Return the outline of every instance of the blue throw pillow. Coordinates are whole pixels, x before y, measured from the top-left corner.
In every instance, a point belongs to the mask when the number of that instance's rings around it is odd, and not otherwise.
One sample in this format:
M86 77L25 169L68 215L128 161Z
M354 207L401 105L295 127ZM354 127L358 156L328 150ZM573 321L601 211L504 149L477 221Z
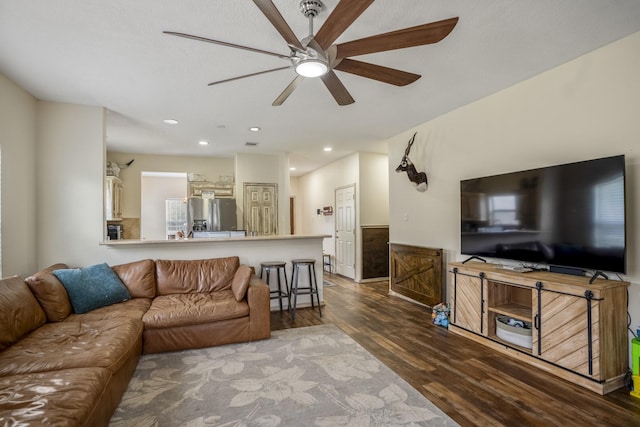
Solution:
M78 269L68 269L54 270L53 273L62 283L66 290L75 313L81 314L101 307L128 300L131 298L127 289L119 278L111 268L105 263Z

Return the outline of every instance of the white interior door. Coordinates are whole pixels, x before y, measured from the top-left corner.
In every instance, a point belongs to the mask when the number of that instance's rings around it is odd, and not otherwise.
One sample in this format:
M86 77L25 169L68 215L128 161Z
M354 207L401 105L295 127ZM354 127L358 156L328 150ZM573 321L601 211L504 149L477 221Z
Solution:
M354 279L355 277L355 185L336 189L335 194L336 200L336 273Z

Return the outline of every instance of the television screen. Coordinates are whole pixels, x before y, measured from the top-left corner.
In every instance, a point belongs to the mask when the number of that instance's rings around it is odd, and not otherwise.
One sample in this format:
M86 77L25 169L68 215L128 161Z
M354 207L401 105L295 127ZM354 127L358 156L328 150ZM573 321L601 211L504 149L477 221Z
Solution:
M612 157L465 180L461 181L461 252L466 255L522 261L526 266L551 265L599 271L626 273L625 254L625 158L621 155Z

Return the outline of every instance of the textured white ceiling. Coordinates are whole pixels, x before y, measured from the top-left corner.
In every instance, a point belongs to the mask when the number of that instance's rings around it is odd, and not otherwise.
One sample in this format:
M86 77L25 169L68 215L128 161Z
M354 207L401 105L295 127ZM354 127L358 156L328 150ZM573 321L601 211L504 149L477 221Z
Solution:
M102 106L109 109L107 140L109 150L137 153L188 155L229 156L236 152L289 153L298 175L355 151L387 152L384 139L640 30L640 2L636 0L544 0L536 1L492 0L376 0L336 42L346 41L456 16L461 20L449 36L437 44L363 56L358 59L423 75L421 79L407 87L396 87L337 71L338 75L356 101L353 105L339 107L319 79L306 79L280 108L270 105L296 74L290 69L209 87L209 82L286 65L285 61L270 56L164 35L163 30L183 32L285 54L290 53L288 47L257 7L250 0L74 0L0 0L0 71L39 99ZM308 35L308 21L298 10L299 0L273 0L299 39ZM339 0L324 0L325 10L314 22L318 30ZM162 124L164 118L175 118L181 122L176 127ZM249 133L249 126L261 126L261 133ZM211 142L206 148L196 144L202 138ZM327 144L335 149L329 155L321 150ZM247 141L260 143L256 148L244 147Z

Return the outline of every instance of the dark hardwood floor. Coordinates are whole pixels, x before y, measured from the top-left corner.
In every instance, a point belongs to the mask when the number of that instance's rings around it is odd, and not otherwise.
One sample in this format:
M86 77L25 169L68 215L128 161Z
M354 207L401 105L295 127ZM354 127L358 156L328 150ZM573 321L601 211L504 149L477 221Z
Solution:
M317 309L306 308L297 310L295 322L291 322L287 313L271 312L272 330L309 326L328 323L336 325L403 378L457 422L463 426L640 426L640 400L630 396L626 389L620 389L605 396L601 396L503 355L465 338L449 333L445 328L433 325L429 309L388 294L388 281L359 284L337 275L324 277L336 285L324 288L323 318L319 318Z

